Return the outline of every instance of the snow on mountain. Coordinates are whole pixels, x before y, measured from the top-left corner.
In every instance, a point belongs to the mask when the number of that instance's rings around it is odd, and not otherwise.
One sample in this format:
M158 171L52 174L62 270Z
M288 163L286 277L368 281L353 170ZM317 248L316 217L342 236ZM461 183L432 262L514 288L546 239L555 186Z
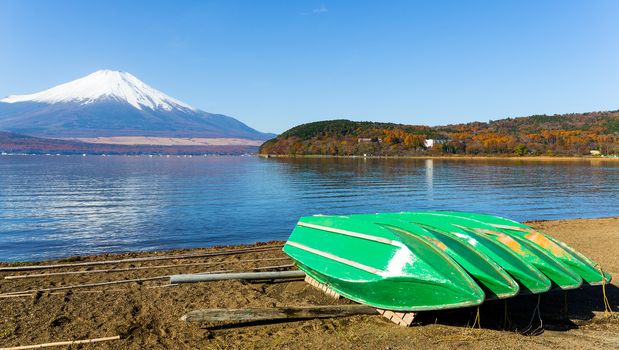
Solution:
M37 93L25 95L12 95L0 100L0 130L40 137L63 138L83 138L128 136L151 137L196 138L238 138L256 140L267 140L275 135L260 132L229 116L209 113L195 108L163 93L148 85L129 73L109 70L100 70L82 78Z
M126 102L138 109L147 108L152 110L161 109L168 111L175 109L183 109L194 110L196 109L155 89L141 81L129 73L110 70L100 70L81 78L38 93L23 95L12 95L0 100L0 102L11 103L23 102L58 103L75 102L81 104L88 104L103 98L111 98Z

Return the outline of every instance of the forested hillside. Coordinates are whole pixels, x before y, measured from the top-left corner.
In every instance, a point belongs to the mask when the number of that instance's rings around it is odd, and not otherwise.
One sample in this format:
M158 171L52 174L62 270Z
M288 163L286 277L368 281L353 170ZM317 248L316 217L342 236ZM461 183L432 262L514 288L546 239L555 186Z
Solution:
M598 150L603 154L619 154L619 111L558 115L538 115L526 117L510 118L487 122L478 122L432 127L427 126L338 120L323 121L299 125L264 143L260 149L260 154L291 155L421 155L457 154L480 155L589 155L591 150ZM434 145L430 146L425 140L434 140Z

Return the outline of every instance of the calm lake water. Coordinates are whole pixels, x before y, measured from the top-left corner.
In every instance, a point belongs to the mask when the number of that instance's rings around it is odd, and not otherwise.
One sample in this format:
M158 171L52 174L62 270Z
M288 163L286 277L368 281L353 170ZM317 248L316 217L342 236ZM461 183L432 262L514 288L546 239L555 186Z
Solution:
M300 216L316 214L339 214L437 209L464 210L495 214L519 220L619 216L619 161L536 162L484 160L304 159L264 159L256 157L201 157L185 158L74 156L0 156L0 261L32 260L107 252L139 251L245 243L278 239L285 240Z

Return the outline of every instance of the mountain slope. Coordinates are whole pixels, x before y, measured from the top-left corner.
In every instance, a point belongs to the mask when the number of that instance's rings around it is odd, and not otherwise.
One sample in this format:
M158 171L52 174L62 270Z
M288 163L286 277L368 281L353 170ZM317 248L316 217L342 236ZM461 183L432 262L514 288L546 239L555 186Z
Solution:
M242 138L258 140L267 139L273 135L259 132L232 117L204 112L166 95L144 83L129 73L106 70L102 70L81 78L38 93L26 95L12 95L0 100L0 130L4 130L29 135L60 138L71 137L136 136L228 138Z

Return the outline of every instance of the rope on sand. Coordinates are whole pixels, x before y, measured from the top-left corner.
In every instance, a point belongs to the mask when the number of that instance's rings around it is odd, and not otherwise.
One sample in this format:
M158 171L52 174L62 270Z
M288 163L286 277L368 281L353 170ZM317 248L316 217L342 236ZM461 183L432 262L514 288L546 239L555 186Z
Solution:
M606 287L607 281L601 266L597 265L599 271L602 277L602 290L603 294L604 312L604 316L607 318L616 318L616 316L612 310L612 308L609 302L606 291Z
M480 306L477 306L476 314L471 327L467 327L461 334L452 336L442 336L437 338L435 342L442 342L465 341L479 341L482 339L481 335L480 312Z
M508 304L508 300L506 298L504 301L504 320L503 329L507 329L511 328L511 320L509 316Z
M544 331L543 322L541 316L540 309L541 295L538 295L538 298L536 306L534 309L530 322L527 326L521 333L522 335L533 336L539 335L543 333ZM539 325L537 328L533 329L533 324L535 317L536 316L537 316L539 321Z

